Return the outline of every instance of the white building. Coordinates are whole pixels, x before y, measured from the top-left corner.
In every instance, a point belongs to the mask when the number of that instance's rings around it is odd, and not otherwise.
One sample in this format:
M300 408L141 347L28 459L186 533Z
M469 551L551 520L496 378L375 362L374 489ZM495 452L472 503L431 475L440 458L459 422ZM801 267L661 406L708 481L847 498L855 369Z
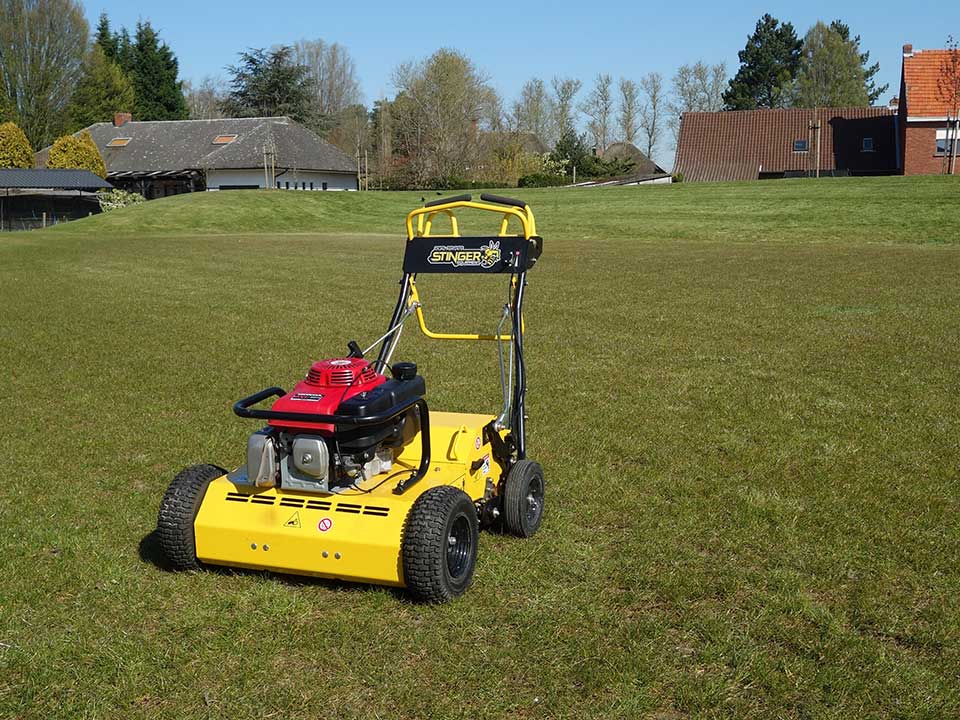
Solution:
M113 123L97 123L87 128L105 160L109 182L116 187L140 193L149 199L193 191L252 189L269 187L302 191L357 190L357 167L352 159L308 129L286 117L134 122L128 113L117 113ZM38 153L38 167L45 167L48 148Z

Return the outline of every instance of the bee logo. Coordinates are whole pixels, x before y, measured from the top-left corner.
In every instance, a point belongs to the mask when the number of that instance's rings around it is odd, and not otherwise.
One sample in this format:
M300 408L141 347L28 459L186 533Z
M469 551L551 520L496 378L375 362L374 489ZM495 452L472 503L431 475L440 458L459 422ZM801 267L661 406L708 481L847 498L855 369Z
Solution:
M481 267L486 268L490 268L500 261L501 258L500 245L499 241L495 242L491 242L487 245L481 247L482 256L481 257Z

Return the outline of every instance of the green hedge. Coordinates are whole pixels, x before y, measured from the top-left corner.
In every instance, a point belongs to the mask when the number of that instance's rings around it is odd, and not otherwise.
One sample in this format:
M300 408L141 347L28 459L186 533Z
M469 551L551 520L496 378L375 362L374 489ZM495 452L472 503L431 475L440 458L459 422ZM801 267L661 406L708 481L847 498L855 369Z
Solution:
M67 135L57 139L51 148L47 163L47 168L76 169L87 169L102 178L106 177L106 170L104 161L88 130L76 135Z
M518 187L524 188L547 187L551 187L562 186L567 184L571 181L563 175L536 173L521 177L518 182Z
M26 136L20 128L12 122L0 123L0 168L32 168L34 164L34 153Z

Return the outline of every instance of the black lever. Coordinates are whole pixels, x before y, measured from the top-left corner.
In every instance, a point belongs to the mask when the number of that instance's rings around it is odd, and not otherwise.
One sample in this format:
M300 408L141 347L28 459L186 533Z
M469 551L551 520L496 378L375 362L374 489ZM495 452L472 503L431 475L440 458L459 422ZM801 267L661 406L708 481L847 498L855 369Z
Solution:
M355 340L348 341L348 350L350 351L347 357L352 358L363 358L363 351Z

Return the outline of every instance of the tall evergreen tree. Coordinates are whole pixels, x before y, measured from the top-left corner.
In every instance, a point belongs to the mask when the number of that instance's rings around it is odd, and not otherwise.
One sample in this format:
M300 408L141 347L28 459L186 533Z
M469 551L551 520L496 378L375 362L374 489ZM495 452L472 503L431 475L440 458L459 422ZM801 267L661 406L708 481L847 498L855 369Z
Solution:
M800 65L802 43L790 22L784 23L766 13L757 22L754 33L748 38L745 48L738 53L741 66L723 96L726 110L745 110L786 107L790 104L790 89Z
M254 49L240 53L240 63L227 69L231 75L229 96L222 105L222 109L226 114L234 116L288 116L299 122L308 123L311 116L310 106L313 95L313 82L308 75L308 69L294 61L292 48L284 46L272 50Z
M859 48L852 40L844 38L839 32L819 20L807 33L804 40L803 55L797 81L796 106L809 108L820 107L865 106L870 104L868 88Z
M117 111L130 112L134 110L134 93L131 80L116 63L108 59L99 43L95 43L92 48L85 63L83 76L75 88L68 111L72 130L81 129L97 122L109 121Z
M850 41L850 27L839 20L831 22L831 29L842 37L844 41L851 42L856 47L863 70L864 78L869 104L873 105L889 88L889 83L878 87L874 80L880 69L879 62L869 64L870 55L869 51L860 53L861 36L857 35Z
M107 14L105 12L100 15L94 39L96 45L100 47L106 59L118 63L120 35L112 31Z
M115 60L118 64L128 75L132 75L135 62L135 45L126 28L123 28L120 32L116 34L117 42L116 56Z
M189 112L183 92L182 84L178 79L178 62L169 46L161 41L149 22L138 22L132 52L132 76L135 98L134 115L137 120L180 120L189 118ZM124 42L121 35L121 47Z

